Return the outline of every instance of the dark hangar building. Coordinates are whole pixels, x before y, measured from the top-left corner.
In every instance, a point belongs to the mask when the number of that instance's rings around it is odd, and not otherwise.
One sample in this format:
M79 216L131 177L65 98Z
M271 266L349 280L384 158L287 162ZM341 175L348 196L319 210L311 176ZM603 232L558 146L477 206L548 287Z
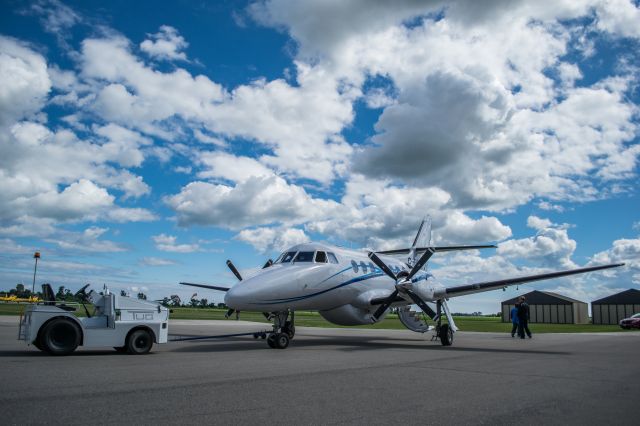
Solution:
M640 290L634 289L630 289L592 302L592 319L593 324L612 324L617 325L622 318L627 318L636 313L640 313Z
M535 290L523 295L530 308L530 323L537 323L576 324L585 324L589 323L588 310L588 304L565 296L550 292ZM504 301L501 304L502 322L511 322L510 316L510 312L517 302L520 296Z

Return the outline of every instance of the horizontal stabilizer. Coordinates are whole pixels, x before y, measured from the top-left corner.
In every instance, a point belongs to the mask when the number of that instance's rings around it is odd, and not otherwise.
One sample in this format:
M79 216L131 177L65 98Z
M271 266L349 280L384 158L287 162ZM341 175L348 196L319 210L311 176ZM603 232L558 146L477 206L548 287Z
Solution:
M472 245L468 246L445 246L423 247L416 247L416 253L422 253L430 249L434 252L444 252L449 251L468 250L477 249L494 248L498 247L495 245ZM382 251L377 251L374 253L385 255L392 255L409 254L411 250L410 248L399 249Z
M225 292L229 290L229 288L227 287L215 286L211 285L199 284L191 283L181 282L178 284L182 285L191 286L209 289L222 291Z

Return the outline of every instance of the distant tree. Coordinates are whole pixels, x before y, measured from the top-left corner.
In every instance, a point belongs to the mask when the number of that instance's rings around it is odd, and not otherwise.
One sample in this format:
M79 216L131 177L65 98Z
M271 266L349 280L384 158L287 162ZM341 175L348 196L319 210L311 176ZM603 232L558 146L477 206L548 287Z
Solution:
M225 309L228 307L223 303L218 303L217 306L219 308Z
M25 289L23 284L19 283L21 284L16 284L16 291L20 293L23 292L24 292Z
M196 298L192 298L191 300L190 298L190 306L195 308L196 307L198 306L199 302Z
M141 300L146 300L147 298L147 297L143 292L139 292L137 295L137 298Z
M200 303L200 307L203 308L207 307L208 305L208 299L204 298L202 298L199 303Z
M127 297L127 292L125 290L121 290L120 292L120 296L125 297Z
M59 286L58 290L55 297L56 297L57 300L65 300L65 286Z
M176 307L181 306L182 303L180 297L177 295L171 295L170 298L172 306Z

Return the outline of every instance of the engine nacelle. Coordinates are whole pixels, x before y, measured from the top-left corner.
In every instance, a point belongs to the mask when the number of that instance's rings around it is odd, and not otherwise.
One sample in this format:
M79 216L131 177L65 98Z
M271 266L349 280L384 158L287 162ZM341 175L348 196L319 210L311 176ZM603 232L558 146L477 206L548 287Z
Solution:
M346 304L333 309L319 312L321 316L330 322L339 325L343 325L347 326L352 325L363 325L372 323L372 315L369 310L363 309L350 304Z
M413 283L411 287L412 291L416 293L422 300L426 301L430 301L434 300L434 286L432 283L425 281L421 281L419 282Z

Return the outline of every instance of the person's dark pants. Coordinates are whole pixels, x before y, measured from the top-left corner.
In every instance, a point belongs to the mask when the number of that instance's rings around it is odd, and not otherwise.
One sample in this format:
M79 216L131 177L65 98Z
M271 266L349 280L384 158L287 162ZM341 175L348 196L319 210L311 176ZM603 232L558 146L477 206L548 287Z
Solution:
M520 338L524 339L525 337L525 332L528 337L532 337L532 334L528 327L528 321L526 320L519 320L518 329L518 334Z
M511 332L512 337L514 337L516 332L518 328L518 323L515 323L514 321Z

